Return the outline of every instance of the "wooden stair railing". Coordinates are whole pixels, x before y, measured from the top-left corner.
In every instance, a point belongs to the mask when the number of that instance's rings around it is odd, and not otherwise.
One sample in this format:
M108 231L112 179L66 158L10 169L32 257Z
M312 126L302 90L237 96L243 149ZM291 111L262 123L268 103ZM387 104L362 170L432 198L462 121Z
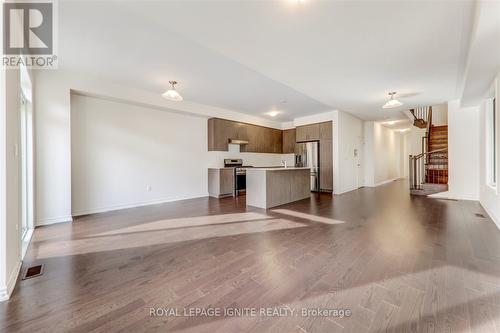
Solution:
M442 148L434 151L422 153L415 156L409 155L409 172L410 190L422 190L424 184L428 183L433 184L447 184L448 174L448 169L438 163L433 167L430 161L437 157L438 159L440 154L447 153L447 148Z
M426 153L430 151L429 146L431 133L432 123L432 106L430 106L426 108L426 120L425 118L426 130L425 135L422 139L422 153Z
M432 111L432 106L428 106L424 107L419 107L408 110L410 111L414 118L414 122L413 125L420 128L426 128L430 122L428 121L429 115Z

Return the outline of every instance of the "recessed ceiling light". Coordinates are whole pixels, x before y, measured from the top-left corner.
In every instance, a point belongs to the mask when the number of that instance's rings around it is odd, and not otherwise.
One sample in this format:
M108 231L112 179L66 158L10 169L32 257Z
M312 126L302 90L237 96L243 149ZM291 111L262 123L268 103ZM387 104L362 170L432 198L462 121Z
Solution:
M395 121L389 121L385 123L388 125L393 125L397 122Z
M276 117L280 112L275 110L268 112L268 115L272 117Z
M169 81L170 85L171 83L172 88L168 90L164 93L161 95L166 99L172 101L183 101L183 97L176 91L175 86L175 85L179 83L176 81Z
M390 98L382 107L382 108L387 109L391 108L395 108L403 105L404 104L399 101L400 100L394 99L394 94L395 96L397 92L391 92L388 94L390 97Z

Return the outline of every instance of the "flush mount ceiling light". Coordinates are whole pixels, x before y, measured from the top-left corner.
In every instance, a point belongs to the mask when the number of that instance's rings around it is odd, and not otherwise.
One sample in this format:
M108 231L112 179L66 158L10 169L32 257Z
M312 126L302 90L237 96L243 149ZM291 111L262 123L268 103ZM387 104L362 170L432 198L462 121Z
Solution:
M397 92L390 92L388 95L390 96L390 100L387 101L382 107L382 108L386 109L395 108L403 105L404 104L399 101L400 100L394 99L394 94L395 96Z
M183 97L176 91L175 86L175 85L179 83L176 81L169 81L170 85L171 83L172 88L168 90L164 93L161 95L166 99L172 101L183 101Z
M280 112L275 110L268 112L268 115L272 117L276 117Z

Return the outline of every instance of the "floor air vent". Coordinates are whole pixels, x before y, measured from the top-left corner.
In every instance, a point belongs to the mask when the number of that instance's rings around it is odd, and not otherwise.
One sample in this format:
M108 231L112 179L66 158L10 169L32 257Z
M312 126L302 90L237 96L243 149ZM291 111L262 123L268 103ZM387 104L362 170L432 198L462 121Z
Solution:
M480 213L476 213L475 216L481 218L486 218L486 216L485 215Z
M36 277L42 275L43 273L43 265L35 265L37 266L32 266L27 268L22 278L22 280L23 280Z

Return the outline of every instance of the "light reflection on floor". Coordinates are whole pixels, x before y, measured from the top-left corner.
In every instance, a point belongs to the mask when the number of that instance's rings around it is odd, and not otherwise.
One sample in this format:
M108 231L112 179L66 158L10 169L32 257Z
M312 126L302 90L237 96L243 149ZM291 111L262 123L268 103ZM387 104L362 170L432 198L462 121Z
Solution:
M216 215L182 219L162 220L140 225L119 229L115 231L96 234L77 239L67 240L59 240L39 242L33 242L32 246L37 259L98 252L173 243L186 241L245 234L260 233L277 230L281 230L302 227L307 227L307 225L286 219L274 218L263 215L264 219L256 220L262 215L253 213L245 213L243 214L236 214Z
M92 235L95 236L100 236L149 231L158 231L171 229L184 228L199 226L205 226L217 224L221 224L259 220L272 219L272 217L267 215L253 212L246 212L244 213L225 214L217 215L212 215L193 217L165 219L117 229Z
M337 220L330 218L314 215L300 212L287 209L273 209L272 212L291 216L309 220L316 222L318 222L328 224L340 224L345 223L345 221Z

